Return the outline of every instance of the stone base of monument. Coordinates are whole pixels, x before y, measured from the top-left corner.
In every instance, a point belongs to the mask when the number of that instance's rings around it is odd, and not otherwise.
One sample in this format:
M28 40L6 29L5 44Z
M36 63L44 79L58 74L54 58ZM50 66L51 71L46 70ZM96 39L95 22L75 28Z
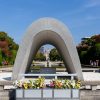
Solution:
M80 100L79 91L78 89L26 89L28 90L20 89L16 89L16 100Z

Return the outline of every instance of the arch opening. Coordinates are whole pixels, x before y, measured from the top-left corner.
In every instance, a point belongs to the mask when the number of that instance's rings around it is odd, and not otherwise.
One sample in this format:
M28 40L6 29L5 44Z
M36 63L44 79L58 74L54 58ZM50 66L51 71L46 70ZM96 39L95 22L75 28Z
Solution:
M56 47L58 51L62 57L66 68L68 71L68 73L72 73L75 72L75 69L70 67L69 64L70 63L72 63L70 59L70 55L68 51L68 47L67 49L63 39L61 39L63 38L59 36L56 32L49 30L44 30L38 33L37 34L34 38L32 42L33 42L32 45L30 52L30 54L27 65L27 69L24 70L24 73L28 71L29 68L28 68L31 64L33 60L33 58L38 50L41 46L46 44L50 44ZM63 49L64 48L66 49Z
M59 53L56 47L51 45L51 44L48 45L53 47L52 48L48 47L50 48L48 49L49 48L44 46L49 44L44 44L46 45L42 45L37 52L35 56L35 59L33 56L33 61L32 61L30 66L27 67L29 70L26 71L26 74L57 74L66 73L67 75L67 70L63 61L62 57Z

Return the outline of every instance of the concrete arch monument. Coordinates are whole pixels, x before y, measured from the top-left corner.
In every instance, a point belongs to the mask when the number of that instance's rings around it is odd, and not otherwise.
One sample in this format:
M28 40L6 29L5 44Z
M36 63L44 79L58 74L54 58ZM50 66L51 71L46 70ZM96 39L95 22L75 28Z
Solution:
M25 36L24 36L22 41L19 47L19 49L16 58L13 70L12 79L13 80L21 79L21 78L20 74L24 74L28 69L28 68L32 62L33 58L33 57L36 53L36 52L39 48L41 46L48 43L54 45L58 50L61 54L63 58L65 64L67 68L69 73L77 73L77 75L78 79L83 80L83 77L80 63L76 48L73 42L73 40L72 36L69 31L67 27L61 22L53 18L42 18L32 23L32 24L28 29L26 32Z

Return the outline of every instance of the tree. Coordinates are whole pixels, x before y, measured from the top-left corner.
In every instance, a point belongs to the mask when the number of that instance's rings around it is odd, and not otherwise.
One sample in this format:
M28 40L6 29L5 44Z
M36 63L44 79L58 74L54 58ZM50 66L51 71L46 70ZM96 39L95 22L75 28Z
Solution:
M43 61L47 60L46 59L46 58L43 53L39 52L38 51L34 59L34 60Z
M8 58L10 59L10 63L11 65L14 64L15 59L16 57L17 51L15 50L13 50L11 51L12 57Z
M58 52L56 48L53 48L50 52L49 57L51 61L57 61L55 60L60 61L62 60L62 58Z
M7 36L7 33L3 32L0 32L0 41L2 41L6 40Z
M84 64L90 64L90 60L94 61L99 60L100 62L100 34L96 35L95 35L89 38L82 38L82 39L81 43L77 46L78 53L80 58L81 63Z
M96 54L95 52L96 59L100 59L100 43L96 43L98 44L95 44L95 48Z
M3 62L2 56L2 52L0 48L0 65L2 65L2 60Z
M2 62L7 62L7 64L14 64L16 53L17 55L18 46L19 48L18 44L16 44L12 38L8 36L8 34L4 32L0 32L0 48L1 52L0 50L0 56L1 58L0 59L2 58L2 60L0 60L0 62L1 66L2 64Z

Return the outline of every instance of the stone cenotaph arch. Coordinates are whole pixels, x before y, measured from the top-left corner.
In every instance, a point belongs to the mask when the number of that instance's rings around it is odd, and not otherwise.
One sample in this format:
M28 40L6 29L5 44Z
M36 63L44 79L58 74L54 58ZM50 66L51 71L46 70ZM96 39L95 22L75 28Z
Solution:
M13 80L17 80L22 78L21 74L25 74L29 68L28 68L31 64L36 53L40 46L44 45L45 44L50 44L54 45L62 56L63 58L64 63L69 73L76 73L78 79L83 80L82 70L81 67L77 51L75 45L73 41L72 34L71 36L70 32L66 26L61 22L53 18L40 18L40 19L31 24L30 26L26 32L25 36L23 38L19 47L19 49L16 58L13 70L12 79Z

